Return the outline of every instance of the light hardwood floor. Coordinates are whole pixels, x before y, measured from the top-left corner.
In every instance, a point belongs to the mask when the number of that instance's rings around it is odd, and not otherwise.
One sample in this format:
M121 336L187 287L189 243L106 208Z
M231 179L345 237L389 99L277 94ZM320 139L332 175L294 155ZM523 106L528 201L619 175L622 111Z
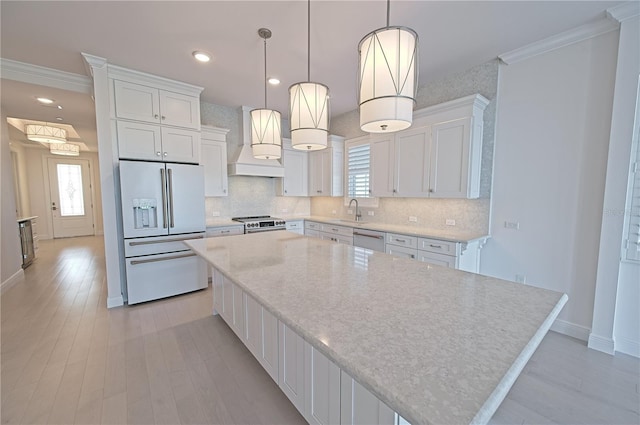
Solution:
M211 289L131 307L107 309L102 237L86 237L41 242L37 260L25 272L25 279L1 296L1 423L114 424L158 423L163 424L303 424L304 420L221 319L211 315ZM492 420L494 424L552 423L635 424L640 423L639 360L623 355L610 356L587 349L584 343L552 332L548 334Z

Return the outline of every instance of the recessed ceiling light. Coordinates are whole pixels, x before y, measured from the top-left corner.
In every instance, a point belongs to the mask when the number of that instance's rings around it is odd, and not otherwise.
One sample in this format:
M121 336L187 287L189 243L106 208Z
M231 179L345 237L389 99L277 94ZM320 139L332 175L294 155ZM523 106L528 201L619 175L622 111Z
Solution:
M272 77L268 79L268 82L273 85L277 85L280 84L280 80L278 78Z
M38 102L39 102L43 104L51 104L55 101L54 100L47 98L41 97L36 98Z
M57 105L57 107L60 111L61 110L64 108L60 105Z
M61 121L63 121L63 118L61 117L56 117L56 120Z
M192 54L196 60L197 60L204 63L209 62L211 58L210 55L204 52L200 51L194 51Z

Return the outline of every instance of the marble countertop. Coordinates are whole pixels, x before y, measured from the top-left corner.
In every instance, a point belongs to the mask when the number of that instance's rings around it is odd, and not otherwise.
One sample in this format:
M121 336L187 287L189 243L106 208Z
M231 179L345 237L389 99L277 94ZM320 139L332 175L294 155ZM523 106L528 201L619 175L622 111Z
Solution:
M37 216L31 216L27 217L21 217L17 219L17 221L18 223L26 221L33 220L39 217Z
M432 238L446 241L467 243L482 239L488 238L488 235L474 232L462 232L446 231L415 226L407 226L368 222L366 220L357 222L353 220L319 216L279 216L286 220L306 220L365 229L396 233L419 237Z
M487 423L568 299L565 294L396 257L376 252L368 254L362 249L287 232L265 232L253 234L185 241L187 245L230 279L389 406L413 424Z

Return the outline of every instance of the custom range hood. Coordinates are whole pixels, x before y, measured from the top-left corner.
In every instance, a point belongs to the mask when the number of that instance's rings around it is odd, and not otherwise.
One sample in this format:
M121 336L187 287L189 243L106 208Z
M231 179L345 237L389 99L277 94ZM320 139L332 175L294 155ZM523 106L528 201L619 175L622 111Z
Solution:
M241 134L243 143L234 154L228 164L228 174L231 176L250 176L273 177L284 177L284 169L282 165L278 160L272 159L267 160L254 158L251 146L251 131L250 112L252 108L244 106L240 108L242 116L242 125Z

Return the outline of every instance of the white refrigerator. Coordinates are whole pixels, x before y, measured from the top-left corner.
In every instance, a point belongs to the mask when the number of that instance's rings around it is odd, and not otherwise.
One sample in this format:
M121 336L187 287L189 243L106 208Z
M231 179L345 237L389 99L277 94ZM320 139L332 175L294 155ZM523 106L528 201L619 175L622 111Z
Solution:
M119 167L123 224L123 234L126 270L126 294L128 304L134 304L203 289L207 286L206 264L196 254L190 251L181 241L205 237L204 175L202 166L185 164L120 160Z

